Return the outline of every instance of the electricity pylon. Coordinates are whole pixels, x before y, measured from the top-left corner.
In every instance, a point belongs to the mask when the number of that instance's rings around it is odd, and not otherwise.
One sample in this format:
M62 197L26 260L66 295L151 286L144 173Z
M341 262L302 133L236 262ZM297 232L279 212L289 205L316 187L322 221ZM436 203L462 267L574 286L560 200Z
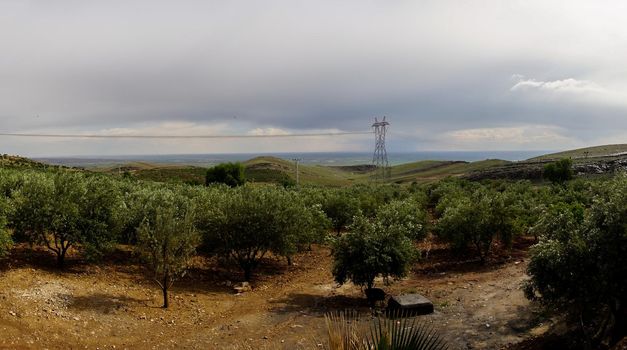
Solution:
M386 117L384 116L381 122L375 116L375 121L372 125L374 130L375 138L375 150L373 156L373 163L376 167L378 173L380 170L381 177L382 179L390 177L390 171L386 148L385 143L387 128L390 124L390 123L386 121Z

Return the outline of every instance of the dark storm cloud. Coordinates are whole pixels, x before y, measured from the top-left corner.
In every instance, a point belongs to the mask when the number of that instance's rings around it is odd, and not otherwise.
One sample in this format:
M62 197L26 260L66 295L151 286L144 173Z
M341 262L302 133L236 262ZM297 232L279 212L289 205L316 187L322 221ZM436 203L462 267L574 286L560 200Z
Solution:
M616 142L625 137L626 117L627 74L621 67L627 54L627 27L621 17L626 5L619 1L598 5L577 1L562 5L537 1L511 2L488 0L469 3L462 1L383 2L367 1L276 1L254 2L226 1L54 1L10 1L0 3L0 130L5 131L46 130L92 132L210 132L233 133L323 130L365 130L374 116L389 115L396 146L404 149L493 148L497 139L502 149L554 149L610 140ZM16 153L40 153L39 146L51 153L75 153L68 142L48 144L42 141L2 141L0 145ZM129 144L87 143L85 152L125 152ZM329 141L339 150L369 146L370 140ZM256 145L244 143L228 146L239 152ZM172 150L193 151L195 146L178 145ZM314 150L315 141L304 148ZM294 146L277 143L275 148Z

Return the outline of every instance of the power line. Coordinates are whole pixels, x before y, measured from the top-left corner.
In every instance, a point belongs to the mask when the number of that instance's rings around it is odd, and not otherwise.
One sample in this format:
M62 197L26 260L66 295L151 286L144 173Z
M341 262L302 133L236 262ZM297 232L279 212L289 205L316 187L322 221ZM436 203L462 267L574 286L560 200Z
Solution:
M0 136L37 138L82 138L105 139L227 139L250 138L281 138L304 137L315 137L336 136L372 134L371 130L362 132L342 132L289 134L276 134L270 135L266 134L254 135L245 134L241 135L111 135L89 134L55 134L33 133L0 133Z

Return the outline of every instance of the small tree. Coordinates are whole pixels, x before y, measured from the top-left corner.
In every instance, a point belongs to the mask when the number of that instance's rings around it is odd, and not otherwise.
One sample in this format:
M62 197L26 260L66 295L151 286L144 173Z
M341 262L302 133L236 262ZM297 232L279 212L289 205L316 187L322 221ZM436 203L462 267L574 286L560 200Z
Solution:
M234 187L242 185L246 182L244 166L240 163L227 163L218 164L214 167L208 169L206 175L206 186L214 183L222 183L227 185L231 187Z
M168 292L175 281L186 273L191 259L195 254L196 248L200 242L200 237L193 224L193 208L188 201L183 198L177 198L175 194L170 191L163 190L156 192L150 200L145 218L138 229L138 241L137 248L153 275L154 280L162 290L163 298L163 308L168 308L169 304L168 297Z
M374 285L374 279L378 276L383 276L386 280L390 277L400 278L405 276L410 265L417 255L416 249L403 230L399 230L395 227L388 227L377 221L373 222L362 216L357 216L350 227L349 232L336 239L334 243L334 257L333 272L336 282L342 284L350 280L356 285L365 286L370 290Z
M565 158L560 160L546 165L544 169L543 177L548 180L555 184L560 184L572 179L573 177L572 160L568 158Z

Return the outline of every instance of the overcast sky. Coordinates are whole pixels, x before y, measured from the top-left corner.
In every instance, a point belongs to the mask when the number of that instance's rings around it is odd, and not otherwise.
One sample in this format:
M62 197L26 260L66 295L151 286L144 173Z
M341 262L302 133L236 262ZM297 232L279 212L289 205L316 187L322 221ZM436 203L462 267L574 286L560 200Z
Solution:
M369 130L374 116L387 115L391 123L388 151L453 150L556 150L604 143L627 143L627 1L466 0L402 1L334 0L237 1L85 0L1 0L0 5L0 132L119 134L258 134ZM219 140L67 140L0 138L0 152L36 156L117 154L342 151L371 151L374 141L371 134L328 138Z

